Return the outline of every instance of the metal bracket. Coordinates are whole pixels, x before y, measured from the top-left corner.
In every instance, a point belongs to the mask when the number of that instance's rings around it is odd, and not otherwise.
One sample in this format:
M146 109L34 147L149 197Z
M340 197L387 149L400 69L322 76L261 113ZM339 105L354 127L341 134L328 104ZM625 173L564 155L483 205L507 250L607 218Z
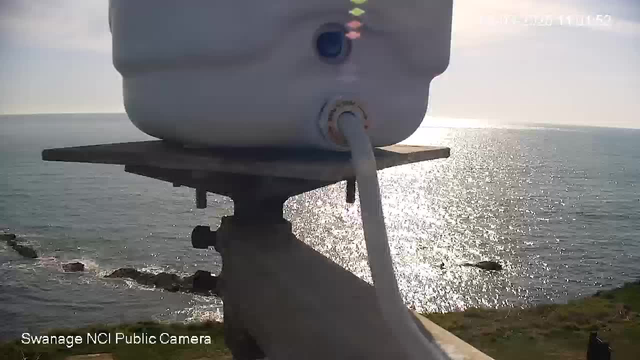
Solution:
M353 179L348 179L346 183L346 202L349 204L354 204L355 202L356 188L356 180L352 178Z
M199 209L206 209L207 207L207 191L203 189L199 188L197 189L196 190L196 207Z

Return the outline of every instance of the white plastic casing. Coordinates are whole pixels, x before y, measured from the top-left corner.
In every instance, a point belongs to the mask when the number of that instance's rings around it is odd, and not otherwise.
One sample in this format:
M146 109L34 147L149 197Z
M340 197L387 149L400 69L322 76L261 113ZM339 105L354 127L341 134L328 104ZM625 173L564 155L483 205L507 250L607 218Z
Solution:
M350 55L344 64L329 64L318 57L314 40L319 28L328 23L346 24L355 18L348 11L355 6L347 0L279 0L257 1L219 0L110 0L109 16L113 39L113 59L115 67L123 76L124 102L127 113L134 125L151 136L189 145L218 147L223 146L252 147L259 146L324 148L338 150L322 135L318 123L319 112L331 97L352 95L364 104L371 124L368 132L374 146L392 145L406 139L418 128L426 112L431 81L448 67L450 52L452 12L452 0L385 0L371 1L359 6L367 12L359 18L365 25L361 28L362 38L354 40Z

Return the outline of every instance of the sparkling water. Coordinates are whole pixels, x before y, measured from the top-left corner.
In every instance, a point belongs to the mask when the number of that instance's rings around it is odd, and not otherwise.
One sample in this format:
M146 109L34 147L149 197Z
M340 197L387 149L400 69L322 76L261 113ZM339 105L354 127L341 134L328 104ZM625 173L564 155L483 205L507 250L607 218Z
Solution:
M400 287L407 304L424 311L453 311L475 306L491 307L514 306L565 301L640 278L640 163L639 130L532 126L478 126L461 128L423 127L408 141L414 144L451 146L451 158L384 170L380 175L386 221ZM39 260L24 259L0 242L0 339L16 338L23 332L39 333L54 328L143 320L178 321L222 319L220 299L149 289L124 280L104 279L104 275L123 266L153 272L165 271L187 276L199 269L219 273L222 259L214 250L193 250L189 236L194 225L218 226L222 217L233 214L233 203L227 198L209 194L209 209L196 210L193 190L126 173L122 166L43 162L40 151L47 148L145 140L150 138L135 129L124 115L53 115L0 117L0 229L17 234L40 254ZM294 232L303 241L362 278L370 281L358 206L346 204L343 183L292 198L286 204L285 215L293 224ZM486 272L458 264L483 260L498 260L506 268L500 272ZM62 263L81 260L88 268L84 273L63 273Z

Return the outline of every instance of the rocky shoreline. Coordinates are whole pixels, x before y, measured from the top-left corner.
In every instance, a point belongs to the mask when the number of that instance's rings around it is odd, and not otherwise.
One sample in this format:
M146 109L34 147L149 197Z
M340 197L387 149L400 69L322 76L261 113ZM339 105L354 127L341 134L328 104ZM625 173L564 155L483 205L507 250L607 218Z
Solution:
M195 274L185 277L181 277L175 274L168 273L164 272L156 274L145 272L132 268L121 268L114 271L110 274L104 277L110 279L127 279L132 280L141 285L158 288L171 292L175 292L190 293L209 296L215 295L220 297L219 286L219 278L207 271L198 270ZM25 258L32 259L37 259L39 254L32 248L18 243L20 240L15 234L3 233L0 236L0 242L4 242L19 254ZM84 272L86 268L85 264L78 262L63 263L61 267L64 272Z
M185 277L181 277L175 274L168 273L164 272L156 274L140 271L134 268L121 268L114 271L110 274L104 277L108 279L127 279L132 280L141 285L162 289L166 291L173 292L191 293L212 296L210 295L220 296L219 285L219 278L207 271L198 270L195 274ZM0 241L3 241L20 255L29 259L38 259L38 254L34 249L25 245L19 244L19 239L15 234L3 233L0 236ZM473 267L487 271L499 271L503 270L503 266L499 263L495 261L482 261L475 263L470 263L456 264L455 266ZM86 268L85 264L78 262L63 263L61 267L64 272L84 272ZM445 270L445 264L441 262L440 268Z
M5 241L9 247L10 247L23 257L33 259L39 258L37 252L33 249L29 247L24 245L18 244L18 237L14 234L0 234L0 241Z
M213 275L207 271L198 270L194 275L188 276L183 278L178 275L164 272L157 274L148 273L139 271L133 268L121 268L104 277L112 279L116 278L133 280L137 283L143 285L163 289L170 292L174 292L193 293L203 295L219 295L218 287L219 283L219 277Z

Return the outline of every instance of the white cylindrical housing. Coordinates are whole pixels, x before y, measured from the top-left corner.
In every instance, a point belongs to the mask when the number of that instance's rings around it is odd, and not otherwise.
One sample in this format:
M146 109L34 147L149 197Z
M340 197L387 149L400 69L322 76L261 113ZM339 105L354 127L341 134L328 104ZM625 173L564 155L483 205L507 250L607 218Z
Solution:
M124 102L128 116L139 129L154 137L195 146L253 147L257 146L335 148L321 133L317 119L327 101L337 94L351 94L363 102L371 121L368 133L374 146L385 146L400 142L412 134L423 120L427 107L430 82L448 67L450 53L452 10L452 0L401 0L371 1L359 6L366 13L358 18L365 25L359 29L363 37L352 41L350 50L338 61L326 61L318 51L318 37L332 25L343 26L355 18L348 11L356 6L347 0L274 0L267 1L206 0L110 0L110 21L113 38L113 59L115 67L123 76Z

